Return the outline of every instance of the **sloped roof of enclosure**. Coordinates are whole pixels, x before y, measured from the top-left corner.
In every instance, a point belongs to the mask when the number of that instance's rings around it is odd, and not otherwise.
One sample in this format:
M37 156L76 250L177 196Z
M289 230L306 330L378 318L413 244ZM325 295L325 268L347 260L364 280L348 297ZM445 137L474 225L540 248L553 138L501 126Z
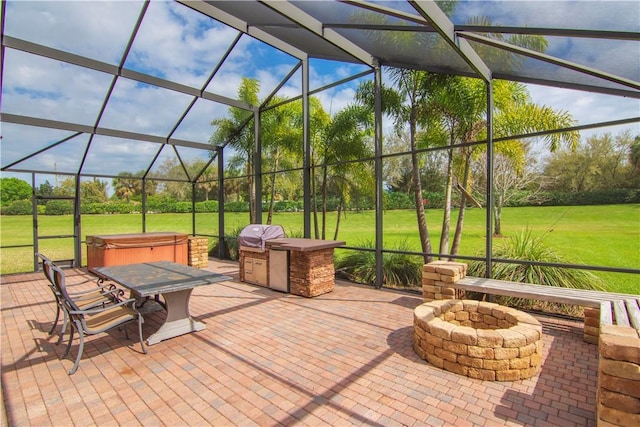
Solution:
M145 173L148 178L164 177L163 162L183 164L183 174L172 179L195 180L210 157L208 139L213 131L211 120L226 116L229 105L253 111L261 106L248 105L238 100L237 89L242 76L259 79L263 98L276 94L295 99L302 94L301 61L309 60L312 75L321 76L328 66L341 71L331 75L360 76L380 64L490 79L497 78L640 98L640 1L453 1L203 1L25 2L10 0L2 3L1 164L2 171L56 173L112 177L123 171ZM335 83L319 77L315 89Z

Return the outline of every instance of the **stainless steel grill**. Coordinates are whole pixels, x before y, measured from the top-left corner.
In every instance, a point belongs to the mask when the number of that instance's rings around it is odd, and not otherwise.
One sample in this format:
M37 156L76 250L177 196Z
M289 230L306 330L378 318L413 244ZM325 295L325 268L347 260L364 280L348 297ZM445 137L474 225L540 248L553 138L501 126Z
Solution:
M260 248L263 252L265 248L265 241L270 239L283 238L285 235L283 228L279 225L250 224L241 231L238 237L238 243L241 248L243 247Z

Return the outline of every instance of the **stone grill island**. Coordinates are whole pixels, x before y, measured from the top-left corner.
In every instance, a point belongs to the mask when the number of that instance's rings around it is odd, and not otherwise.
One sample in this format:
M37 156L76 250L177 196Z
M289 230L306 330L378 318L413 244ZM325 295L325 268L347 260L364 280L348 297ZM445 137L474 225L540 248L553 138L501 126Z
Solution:
M335 288L334 248L346 245L344 241L284 237L264 240L264 248L240 246L240 280L305 297L313 297L330 292Z

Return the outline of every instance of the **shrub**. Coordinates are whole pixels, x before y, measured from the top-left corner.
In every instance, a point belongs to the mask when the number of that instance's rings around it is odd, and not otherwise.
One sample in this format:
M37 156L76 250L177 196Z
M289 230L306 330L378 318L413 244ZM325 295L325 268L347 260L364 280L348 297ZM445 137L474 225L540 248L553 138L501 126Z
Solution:
M385 196L385 209L391 210L402 209L411 209L415 207L414 199L409 195L405 193L401 192L386 192L384 196Z
M110 202L106 203L90 203L81 205L81 214L121 214L140 213L142 208L140 203L135 202L131 203L119 203Z
M248 202L236 201L238 202L226 202L224 205L224 210L227 212L249 212L249 206Z
M274 208L273 208L275 212L297 212L303 210L303 201L278 201L274 203Z
M107 203L90 203L84 204L85 203L81 204L81 213L84 214L103 214L107 212Z
M304 238L304 231L301 229L297 229L299 230L293 230L285 231L285 235L288 237L293 238Z
M206 201L196 202L195 206L196 212L201 213L214 212L218 212L218 202L214 200L208 200L210 201Z
M383 286L394 287L421 287L423 261L422 257L392 252L383 252L383 276L382 280ZM373 241L369 240L357 245L364 250L355 250L340 258L336 262L336 269L339 274L353 281L368 284L376 284L376 278L375 245ZM406 241L397 245L393 250L401 252L408 252L412 250Z
M437 192L423 192L423 198L425 202L425 208L443 208L445 203L445 197L443 193Z
M244 226L240 226L228 232L224 237L225 246L224 249L224 259L228 259L236 261L239 259L239 253L238 236L242 230L243 230ZM209 255L215 257L219 257L219 252L220 238L214 241L212 248L209 251Z
M29 200L16 200L11 202L7 205L1 207L0 211L2 215L31 215L33 211L32 202Z
M141 204L137 203L110 203L105 206L106 210L105 213L114 214L140 213L142 210Z
M190 213L192 210L192 203L190 202L177 202L174 204L174 208L173 212L178 213Z
M176 200L170 197L149 196L147 199L147 212L166 213L171 213L176 212Z
M64 215L73 214L74 211L72 202L67 200L50 200L46 202L45 215Z
M623 204L636 203L640 203L640 189L612 189L605 191L583 192L546 192L542 193L542 201L540 204L544 206L565 206L588 205Z

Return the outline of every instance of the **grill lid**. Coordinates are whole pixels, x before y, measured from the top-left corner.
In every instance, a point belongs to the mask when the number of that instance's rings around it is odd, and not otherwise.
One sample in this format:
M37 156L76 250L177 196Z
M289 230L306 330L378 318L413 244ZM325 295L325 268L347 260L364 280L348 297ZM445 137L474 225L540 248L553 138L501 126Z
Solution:
M286 237L282 226L276 225L250 224L241 231L238 237L238 242L239 246L245 246L259 248L263 251L265 246L264 244L266 240Z

